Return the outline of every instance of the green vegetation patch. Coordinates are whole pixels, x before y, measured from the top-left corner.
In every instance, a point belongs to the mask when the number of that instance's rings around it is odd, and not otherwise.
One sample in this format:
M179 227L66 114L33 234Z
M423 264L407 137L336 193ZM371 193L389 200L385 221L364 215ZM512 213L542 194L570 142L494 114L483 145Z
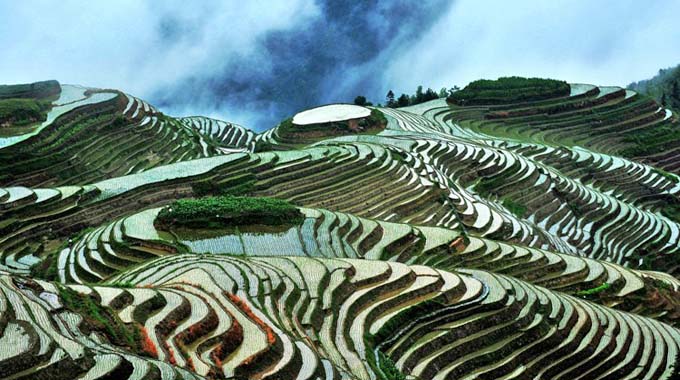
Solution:
M82 294L77 292L62 285L58 285L59 296L61 301L65 308L83 317L84 319L84 327L91 331L97 331L107 336L112 343L119 346L125 346L129 347L135 351L139 350L139 344L141 336L139 328L134 325L128 326L119 319L112 310L99 304L92 296Z
M304 216L295 206L286 201L272 198L259 197L218 196L220 197L208 197L196 199L185 199L179 200L164 208L160 211L154 223L159 229L167 229L171 227L183 226L197 228L220 228L232 226L257 224L266 225L296 225L303 222Z
M0 127L15 126L21 126L43 121L46 120L48 110L51 104L49 101L45 101L32 99L0 99Z
M369 365L373 368L375 373L380 380L405 380L406 378L405 374L400 371L392 359L381 351L378 350L373 353L369 353L367 357ZM376 359L375 355L377 355L378 364L376 363Z
M50 281L54 281L58 280L58 252L49 252L41 261L34 265L30 269L30 273L32 278L37 278L46 280Z
M523 218L526 214L527 210L526 206L516 202L511 199L506 198L502 200L502 205L512 213L517 216L521 218Z
M449 96L447 100L458 105L496 105L541 100L570 95L570 87L567 82L558 80L537 78L527 78L512 76L514 77L503 77L496 80L478 80L470 83L462 90L455 92Z
M594 288L587 289L583 290L577 292L576 295L585 297L590 296L601 293L611 288L611 284L609 283L603 283L603 284Z
M680 65L675 67L661 70L654 78L633 83L628 86L628 88L637 92L651 97L664 106L680 112Z
M672 200L664 204L660 211L662 215L680 224L680 200L672 199Z
M630 146L618 152L621 156L632 158L651 155L667 151L673 148L675 143L680 139L680 126L668 123L663 125L639 129L635 129L633 133L626 134L623 138L624 142L631 144Z
M4 85L0 85L0 99L21 98L32 98L37 99L50 97L59 94L61 91L60 83L55 80L48 80L39 82L24 84Z

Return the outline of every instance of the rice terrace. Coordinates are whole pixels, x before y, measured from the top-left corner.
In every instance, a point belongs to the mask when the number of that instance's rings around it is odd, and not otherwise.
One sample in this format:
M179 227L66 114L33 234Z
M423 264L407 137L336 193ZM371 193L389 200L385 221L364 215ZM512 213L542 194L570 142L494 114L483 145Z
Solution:
M380 104L364 97L303 109L260 131L208 116L172 116L126 89L96 88L36 78L36 82L0 85L0 379L126 379L463 380L560 379L565 380L680 379L680 67L627 87L593 85L529 76L499 76L440 91L418 88L415 95L389 96Z

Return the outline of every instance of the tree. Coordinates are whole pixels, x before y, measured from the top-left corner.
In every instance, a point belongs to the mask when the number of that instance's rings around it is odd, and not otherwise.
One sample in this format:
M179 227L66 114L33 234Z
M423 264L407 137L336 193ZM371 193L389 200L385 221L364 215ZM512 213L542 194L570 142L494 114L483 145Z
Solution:
M399 98L397 100L397 107L405 107L410 105L410 101L409 96L405 94L401 94Z
M670 107L675 109L676 110L680 110L680 87L679 82L680 78L676 78L674 82L673 82L670 99L669 103Z
M359 106L363 106L367 105L367 101L366 97L362 96L357 96L354 100L354 104Z
M393 108L396 106L395 97L395 96L392 90L389 90L386 96L386 106L389 107Z
M440 98L444 98L448 96L448 91L446 87L444 87L440 89L438 96Z
M421 85L419 85L416 90L415 96L412 99L412 104L416 104L421 103L424 101L423 86Z
M429 88L428 88L424 94L421 102L424 102L436 99L438 99L439 96L438 95L433 89Z

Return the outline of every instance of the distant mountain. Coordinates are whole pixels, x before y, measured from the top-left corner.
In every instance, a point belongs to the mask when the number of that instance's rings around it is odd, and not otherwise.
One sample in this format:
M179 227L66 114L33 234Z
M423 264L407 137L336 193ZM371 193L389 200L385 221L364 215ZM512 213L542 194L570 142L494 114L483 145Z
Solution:
M627 88L651 97L664 106L679 111L680 109L680 65L671 68L661 69L657 75L650 79L643 80L629 84Z

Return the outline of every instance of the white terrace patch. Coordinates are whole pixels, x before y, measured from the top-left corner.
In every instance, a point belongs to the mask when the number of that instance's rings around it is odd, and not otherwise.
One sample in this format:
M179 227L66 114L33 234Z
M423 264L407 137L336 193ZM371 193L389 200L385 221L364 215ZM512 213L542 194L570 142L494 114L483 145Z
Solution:
M297 125L306 125L326 123L349 120L367 117L371 114L371 110L365 107L348 104L332 104L303 111L295 115L292 122Z

